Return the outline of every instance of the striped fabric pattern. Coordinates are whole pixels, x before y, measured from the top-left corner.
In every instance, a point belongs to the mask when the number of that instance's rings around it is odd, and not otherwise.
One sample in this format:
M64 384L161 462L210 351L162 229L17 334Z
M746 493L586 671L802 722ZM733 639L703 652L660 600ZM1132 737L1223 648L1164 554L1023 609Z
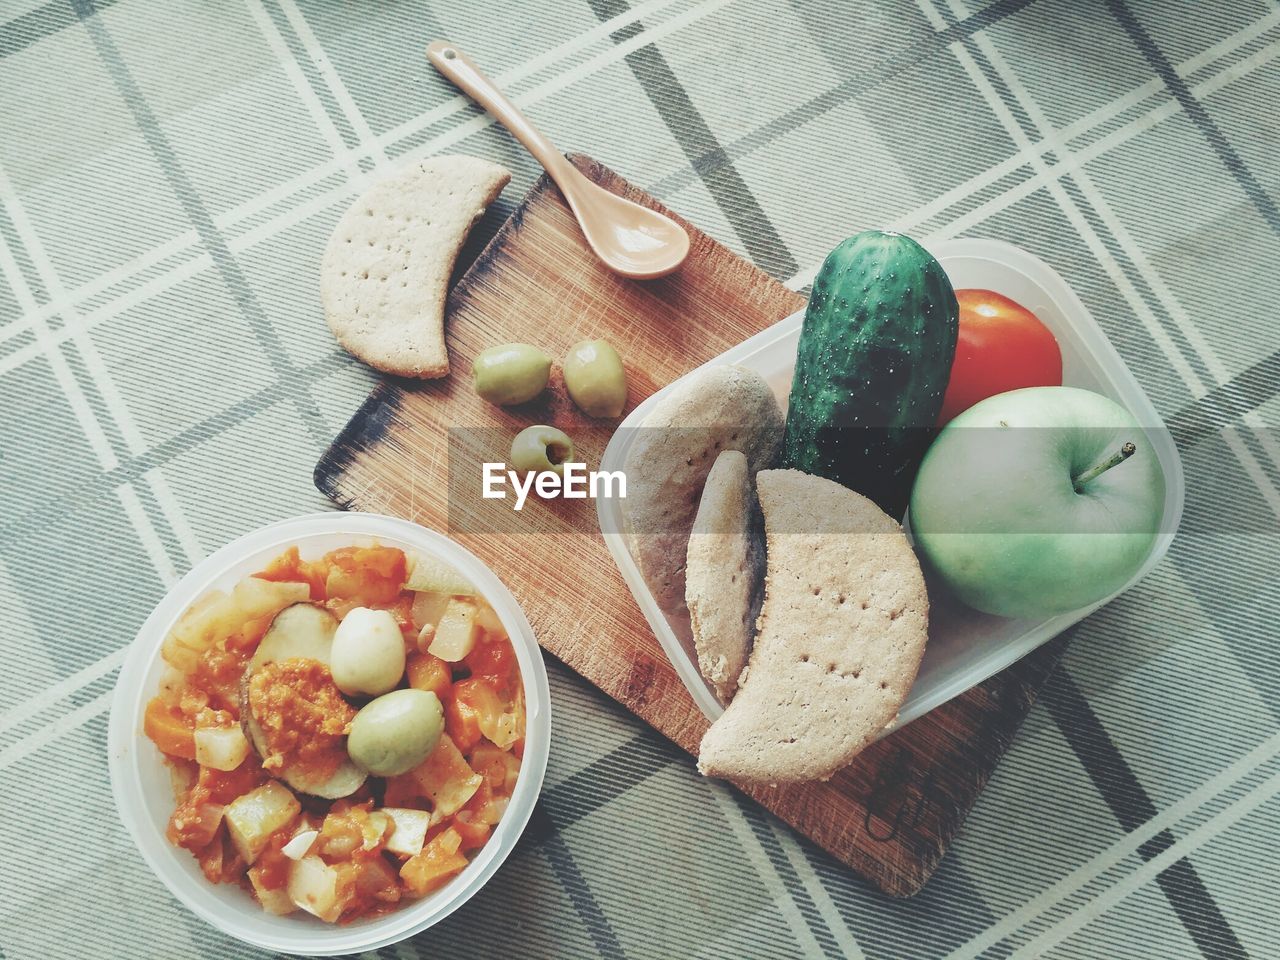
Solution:
M912 901L890 901L727 787L698 777L688 758L554 662L555 738L545 796L519 850L481 895L443 924L378 956L1005 958L1280 957L1280 536L1280 270L1280 8L1271 0L1189 3L1134 0L547 0L527 5L451 0L370 3L297 0L0 0L0 475L6 496L0 536L0 959L261 957L196 920L152 876L117 822L103 752L110 695L124 649L153 604L186 569L225 541L273 519L326 507L310 482L313 465L376 380L335 347L320 317L315 266L334 221L364 184L402 161L450 151L479 154L511 167L515 179L480 231L489 235L538 174L515 142L437 77L421 55L426 40L447 36L478 59L560 146L596 156L789 285L803 290L828 248L857 229L889 225L928 241L958 236L1000 237L1041 255L1071 281L1172 427L1188 473L1187 518L1169 556L1141 586L1080 624L1060 667L931 884Z

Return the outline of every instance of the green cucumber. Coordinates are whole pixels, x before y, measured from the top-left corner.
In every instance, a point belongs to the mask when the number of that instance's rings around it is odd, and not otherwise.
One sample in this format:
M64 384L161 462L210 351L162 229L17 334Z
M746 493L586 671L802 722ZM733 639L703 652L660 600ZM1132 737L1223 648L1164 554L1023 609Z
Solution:
M814 281L801 332L788 409L782 458L784 465L831 479L867 496L894 518L903 517L919 464L932 437L950 375L958 330L958 305L951 284L937 260L912 239L893 233L866 231L844 241L828 255Z

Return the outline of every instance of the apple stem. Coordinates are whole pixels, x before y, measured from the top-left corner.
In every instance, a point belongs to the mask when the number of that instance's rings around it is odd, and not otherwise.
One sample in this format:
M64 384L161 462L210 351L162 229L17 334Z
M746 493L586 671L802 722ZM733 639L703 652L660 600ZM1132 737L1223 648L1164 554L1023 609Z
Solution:
M1132 442L1126 442L1119 450L1107 459L1095 465L1073 479L1073 486L1076 493L1081 493L1085 484L1091 481L1103 473L1126 460L1136 452L1136 445Z

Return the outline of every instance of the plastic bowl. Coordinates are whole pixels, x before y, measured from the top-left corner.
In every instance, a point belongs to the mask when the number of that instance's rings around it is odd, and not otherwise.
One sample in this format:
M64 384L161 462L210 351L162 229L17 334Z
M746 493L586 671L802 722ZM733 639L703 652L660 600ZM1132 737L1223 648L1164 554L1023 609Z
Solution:
M109 764L118 812L145 860L171 892L198 916L225 933L265 950L312 956L326 956L378 949L423 931L459 908L487 882L511 851L528 822L544 778L549 749L550 697L545 666L528 622L511 593L476 556L444 536L398 519L377 515L328 513L304 516L267 526L228 544L197 565L173 587L142 626L123 663L112 706L108 736ZM163 665L160 654L161 643L180 614L210 589L228 589L289 546L297 544L304 558L313 558L339 546L377 543L406 548L444 560L466 575L492 607L510 636L521 669L527 712L526 741L521 770L508 810L482 849L458 876L440 889L389 914L343 926L330 925L302 912L283 917L266 914L249 893L234 885L208 883L190 852L173 846L165 839L165 828L175 802L162 755L141 732L145 703L156 694Z
M1078 296L1053 268L1030 253L998 240L958 239L929 245L956 288L991 289L1029 308L1056 336L1064 358L1064 384L1102 392L1133 414L1153 447L1165 476L1166 494L1160 531L1142 567L1122 589L1094 604L1054 617L1037 620L1013 620L983 614L964 606L939 584L931 581L929 638L921 668L896 720L880 733L883 737L999 672L1128 589L1149 572L1168 550L1182 514L1185 484L1177 449L1148 397ZM599 498L597 506L601 530L615 562L691 698L709 720L724 712L698 669L688 618L667 617L659 608L630 552L618 498ZM715 358L706 365L737 364L753 369L766 379L785 410L788 399L803 311L788 317ZM602 458L601 471L621 470L638 428L657 402L674 387L673 383L645 400L620 424Z

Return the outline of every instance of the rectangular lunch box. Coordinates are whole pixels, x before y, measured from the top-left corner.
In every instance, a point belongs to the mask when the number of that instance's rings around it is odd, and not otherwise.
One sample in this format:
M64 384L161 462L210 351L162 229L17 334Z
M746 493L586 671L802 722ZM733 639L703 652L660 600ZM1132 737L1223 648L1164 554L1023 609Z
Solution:
M1159 535L1140 570L1121 591L1090 606L1044 620L1012 620L980 613L961 604L934 580L929 583L931 605L929 639L920 671L895 723L883 735L915 719L1002 670L1131 587L1154 567L1167 551L1183 509L1184 479L1176 448L1152 404L1092 316L1061 276L1044 261L1008 243L983 239L955 239L930 246L956 288L990 289L1030 309L1055 334L1063 355L1063 384L1101 392L1131 411L1153 445L1166 479L1166 495ZM616 497L596 500L602 534L619 569L661 645L696 704L710 720L724 712L699 672L688 624L667 618L657 605L630 552L625 535L620 501ZM797 312L710 361L707 365L738 364L758 371L786 409L803 312ZM655 404L675 386L674 382L642 402L621 424L604 453L601 470L622 470L635 433Z

